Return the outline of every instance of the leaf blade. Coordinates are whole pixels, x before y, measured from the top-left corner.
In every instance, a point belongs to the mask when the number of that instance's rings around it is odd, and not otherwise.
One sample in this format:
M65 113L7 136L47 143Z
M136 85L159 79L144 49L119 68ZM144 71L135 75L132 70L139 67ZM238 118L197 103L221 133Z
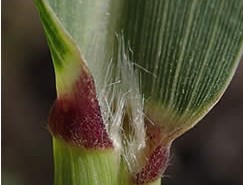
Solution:
M134 56L134 61L145 68L157 77L147 73L142 73L142 91L148 100L147 109L151 109L151 104L162 107L160 111L156 107L155 109L163 114L166 119L172 119L171 124L178 126L184 122L190 127L208 111L222 95L231 80L242 53L243 29L243 5L242 1L171 1L144 1L128 2L127 11L127 19L124 28L125 37L131 46ZM137 32L133 30L133 26L140 21L139 28L141 34L137 36ZM145 9L138 9L133 4L145 3ZM161 16L154 14L156 7L161 7ZM156 26L157 22L161 23ZM164 119L162 114L161 119Z

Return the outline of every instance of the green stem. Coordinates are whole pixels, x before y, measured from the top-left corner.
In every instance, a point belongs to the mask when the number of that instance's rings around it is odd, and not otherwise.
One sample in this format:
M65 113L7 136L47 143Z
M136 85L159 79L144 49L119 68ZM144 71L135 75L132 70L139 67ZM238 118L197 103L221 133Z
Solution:
M53 138L54 163L55 169L55 177L54 184L57 185L116 185L117 181L119 166L119 154L114 151L115 150L109 149L94 149L76 148L64 142L57 138Z
M160 178L155 181L150 183L149 185L161 185L161 178Z
M118 181L119 181L119 185L134 185L134 183L132 181L132 177L128 170L127 164L124 158L122 156L120 164L119 178Z

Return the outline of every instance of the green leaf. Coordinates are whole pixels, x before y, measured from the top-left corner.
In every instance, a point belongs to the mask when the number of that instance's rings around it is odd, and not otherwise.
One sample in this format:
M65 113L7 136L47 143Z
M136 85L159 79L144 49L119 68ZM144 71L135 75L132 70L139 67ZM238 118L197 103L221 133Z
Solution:
M166 126L170 134L175 134L174 138L191 127L206 114L222 95L233 76L242 54L243 30L243 1L239 0L230 1L224 0L163 0L147 1L136 0L132 1L127 1L127 5L124 11L124 37L130 45L132 52L133 61L146 69L150 73L142 72L141 77L141 88L145 98L146 114L155 122L159 122L164 127Z
M96 0L64 0L60 1L56 0L43 0L43 2L47 2L55 15L59 20L65 30L67 31L78 46L80 50L83 57L88 64L89 69L94 77L98 91L103 88L104 74L107 69L107 65L110 61L112 56L113 44L115 37L115 27L118 23L116 22L121 13L119 11L122 7L118 5L123 1L117 0L119 1L102 0L104 1Z
M64 30L62 25L57 17L53 11L45 0L36 0L36 5L40 13L41 20L43 25L53 61L55 72L56 80L56 84L58 96L66 94L72 92L72 87L79 77L81 73L85 73L89 75L89 72L87 68L83 58L81 56L79 49L75 43L71 38L70 34Z

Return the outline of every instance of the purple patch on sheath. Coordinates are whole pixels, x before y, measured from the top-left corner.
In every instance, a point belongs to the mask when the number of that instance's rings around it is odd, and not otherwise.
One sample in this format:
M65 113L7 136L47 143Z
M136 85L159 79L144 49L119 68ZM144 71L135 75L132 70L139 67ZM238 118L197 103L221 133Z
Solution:
M170 148L169 146L165 147L161 146L156 147L154 150L150 155L147 160L145 165L139 172L135 174L134 180L136 183L137 184L143 184L154 181L162 175L167 167L169 159L169 152Z
M109 137L106 131L101 114L100 108L96 97L96 93L93 78L83 70L79 79L74 86L72 91L70 94L60 97L55 101L50 114L49 121L49 127L51 132L56 136L60 137L66 141L70 142L76 146L80 146L88 148L109 148L113 147L112 142Z

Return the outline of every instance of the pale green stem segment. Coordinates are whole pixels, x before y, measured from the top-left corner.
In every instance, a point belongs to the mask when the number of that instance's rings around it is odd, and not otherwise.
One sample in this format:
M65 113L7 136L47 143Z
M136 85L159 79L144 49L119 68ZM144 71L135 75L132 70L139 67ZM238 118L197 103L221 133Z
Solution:
M132 178L131 174L128 171L127 164L125 160L123 159L125 158L122 158L120 164L119 178L118 180L120 184L118 185L135 185L132 180L131 178Z
M161 185L161 179L162 178L158 179L155 181L148 184L146 185Z
M119 165L119 155L115 151L111 149L101 150L97 150L76 148L56 138L53 138L53 145L55 165L55 180L54 184L57 185L116 185L117 181Z
M58 138L53 137L54 166L55 170L55 174L54 185L137 185L132 179L131 174L127 168L127 164L124 160L120 160L120 156L119 152L111 149L100 150L84 149L79 148L71 146ZM160 178L152 182L144 184L143 185L161 185L161 180Z

